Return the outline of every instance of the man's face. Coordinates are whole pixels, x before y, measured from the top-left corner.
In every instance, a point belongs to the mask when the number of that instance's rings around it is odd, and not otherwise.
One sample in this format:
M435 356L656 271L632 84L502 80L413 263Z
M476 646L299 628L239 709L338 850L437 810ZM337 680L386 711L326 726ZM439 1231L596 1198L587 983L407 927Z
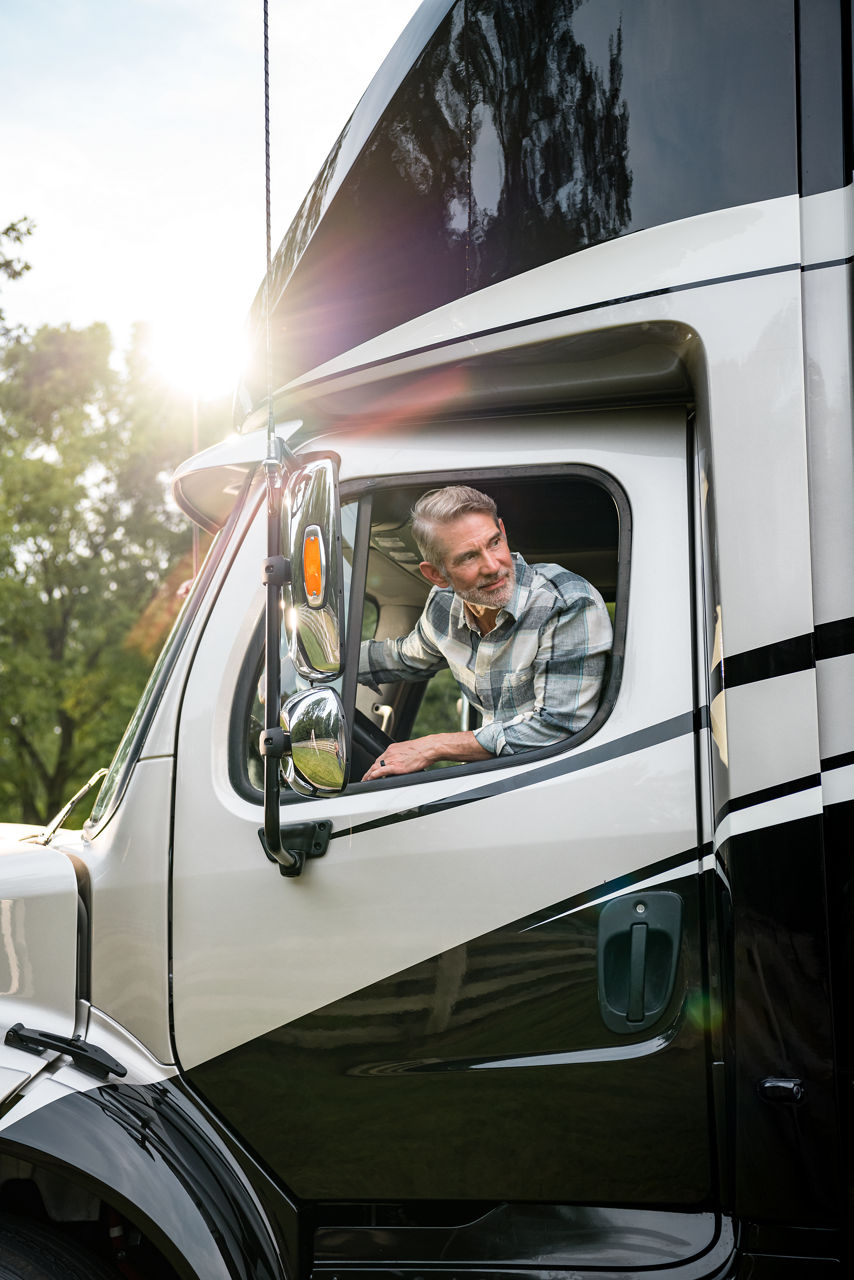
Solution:
M502 521L496 524L488 513L474 512L437 527L436 539L443 552L441 566L421 565L426 577L436 585L450 585L458 596L469 604L499 609L507 605L515 587L515 572ZM433 569L432 576L426 569Z

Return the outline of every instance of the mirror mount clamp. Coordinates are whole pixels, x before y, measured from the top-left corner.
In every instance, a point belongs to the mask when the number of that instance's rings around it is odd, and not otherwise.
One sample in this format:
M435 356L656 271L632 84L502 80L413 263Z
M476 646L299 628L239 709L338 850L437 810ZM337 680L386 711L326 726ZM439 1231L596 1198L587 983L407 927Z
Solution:
M269 847L264 828L258 828L259 838L265 853L270 861L278 864L281 875L291 878L301 875L306 859L322 857L327 851L332 828L331 821L296 823L280 829L281 850L277 852Z
M280 478L283 470L291 473L296 470L299 464L296 456L283 439L274 433L268 436L267 447L268 451L262 465L267 475L274 474ZM303 424L295 420L291 425L298 427Z
M270 585L278 587L282 587L291 582L291 561L282 555L268 556L262 562L262 585L266 586Z
M291 736L282 728L275 727L262 730L259 736L259 751L262 757L268 756L281 759L282 757L291 753Z

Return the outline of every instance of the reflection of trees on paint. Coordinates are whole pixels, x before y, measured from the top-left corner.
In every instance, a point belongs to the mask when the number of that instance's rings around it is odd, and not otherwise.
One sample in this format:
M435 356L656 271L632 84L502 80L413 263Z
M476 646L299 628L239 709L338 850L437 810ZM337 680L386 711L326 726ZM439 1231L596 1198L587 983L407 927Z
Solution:
M469 0L454 7L445 40L435 40L415 68L386 127L373 140L369 152L384 152L407 186L427 197L440 184L446 235L467 243L466 289L474 289L555 256L555 240L563 240L562 254L620 235L630 224L631 173L628 167L628 106L622 95L622 27L610 34L608 67L596 66L573 32L573 16L584 0Z
M340 138L298 214L272 268L276 385L377 334L486 285L624 233L629 227L632 178L628 165L629 110L623 95L622 23L600 38L610 53L599 66L574 31L575 14L582 8L605 22L592 0L458 0L407 75L351 169L344 174L347 131ZM265 395L257 369L251 380L256 401Z
M629 226L631 177L628 167L628 107L622 96L622 27L610 36L608 68L596 67L573 33L572 18L580 0L555 0L549 21L543 21L538 0L481 0L472 6L474 28L469 43L472 66L471 268L476 288L517 271L520 246L529 266L552 257L555 241L564 240L564 254L618 236Z
M271 267L271 299L274 304L291 275L296 264L306 248L326 206L329 188L337 168L341 151L350 128L349 123L343 129L291 223L288 233L279 250ZM263 301L263 285L259 299Z

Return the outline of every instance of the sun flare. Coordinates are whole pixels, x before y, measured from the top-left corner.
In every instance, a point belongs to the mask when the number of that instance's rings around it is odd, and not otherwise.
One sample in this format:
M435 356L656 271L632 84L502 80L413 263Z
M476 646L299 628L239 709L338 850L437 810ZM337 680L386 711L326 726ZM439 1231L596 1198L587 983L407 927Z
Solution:
M245 336L241 329L234 325L212 323L210 318L188 317L182 322L154 323L149 326L144 349L152 368L173 387L199 401L206 401L233 391L246 363L248 348Z

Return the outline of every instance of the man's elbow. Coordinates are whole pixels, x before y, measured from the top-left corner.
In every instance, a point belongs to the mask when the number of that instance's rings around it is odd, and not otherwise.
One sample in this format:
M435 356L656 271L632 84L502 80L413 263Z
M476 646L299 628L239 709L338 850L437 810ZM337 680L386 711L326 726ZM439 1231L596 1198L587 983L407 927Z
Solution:
M598 707L598 699L591 706L576 710L570 715L559 712L551 712L546 708L541 708L523 721L505 727L501 750L495 754L506 756L558 745L573 739L592 719Z

